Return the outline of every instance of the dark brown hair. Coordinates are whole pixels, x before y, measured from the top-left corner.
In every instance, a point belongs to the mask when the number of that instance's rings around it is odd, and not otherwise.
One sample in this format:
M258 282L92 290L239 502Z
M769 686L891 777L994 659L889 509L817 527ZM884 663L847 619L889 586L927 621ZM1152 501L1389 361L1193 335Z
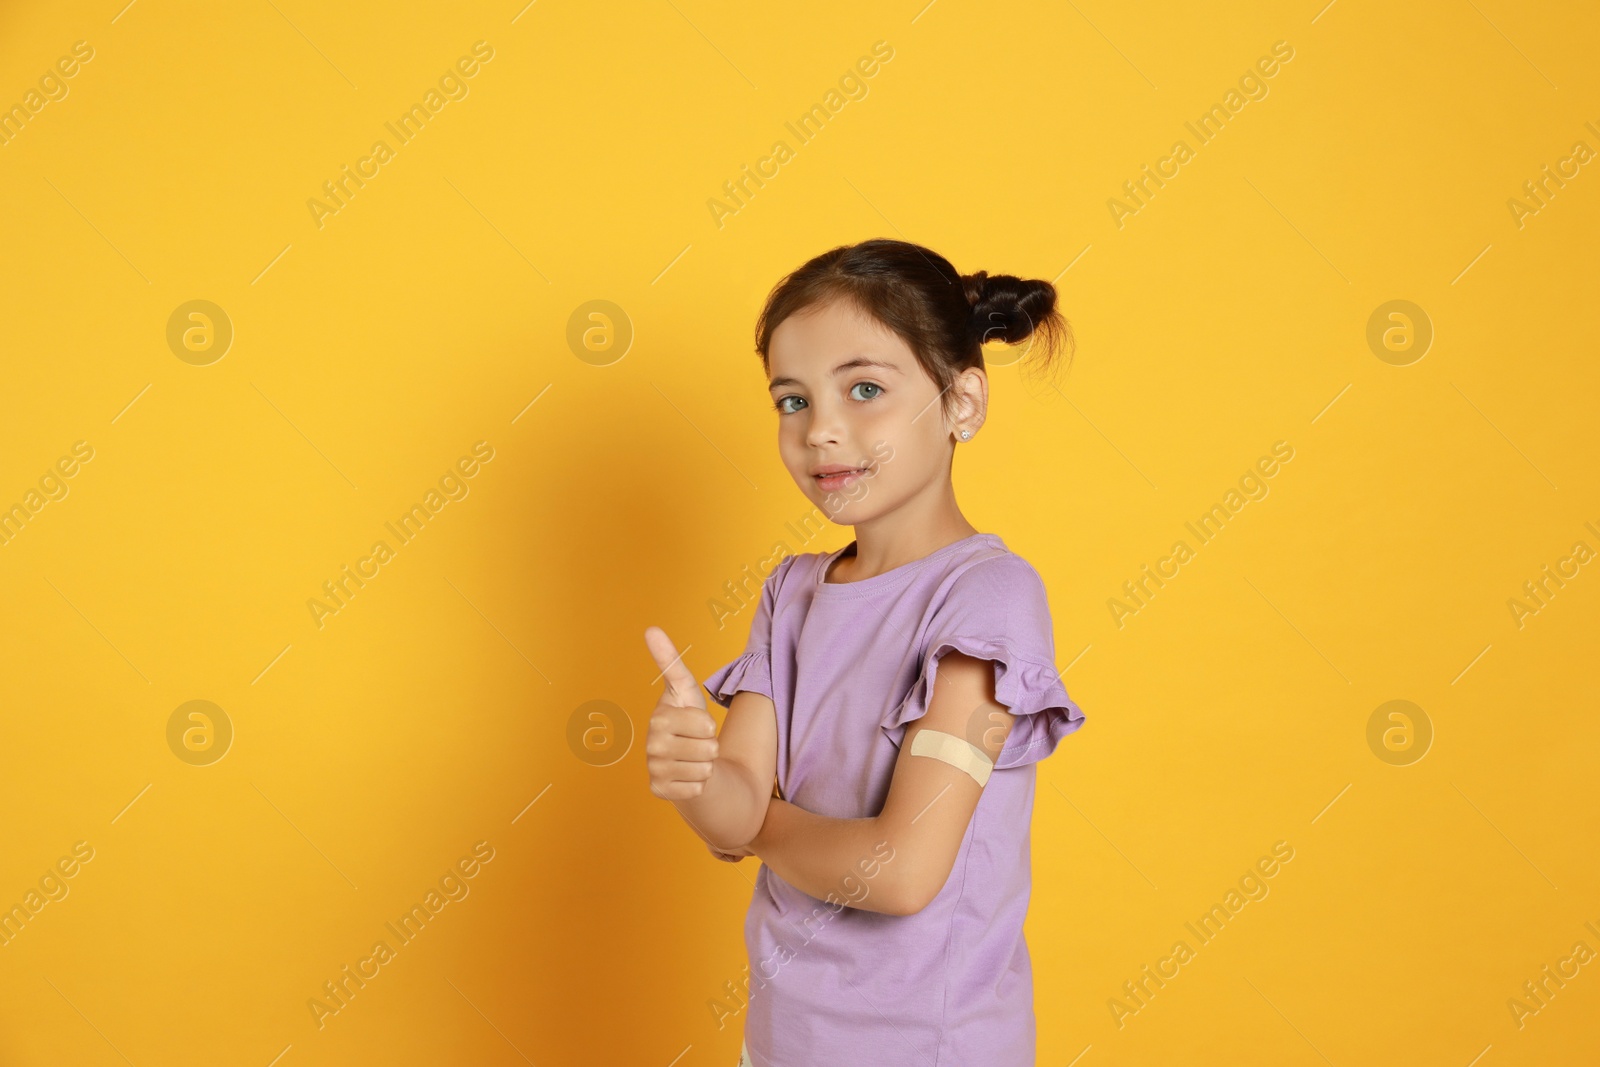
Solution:
M756 324L756 348L769 375L768 352L774 330L789 316L832 299L847 299L903 339L939 388L946 416L951 413L950 387L961 370L984 366L982 344L997 341L1012 345L1033 339L1025 356L1039 350L1041 367L1049 368L1064 341L1070 362L1073 340L1070 326L1057 309L1057 293L1051 282L978 272L961 276L945 258L920 245L897 240L873 239L823 252L786 276L771 291Z

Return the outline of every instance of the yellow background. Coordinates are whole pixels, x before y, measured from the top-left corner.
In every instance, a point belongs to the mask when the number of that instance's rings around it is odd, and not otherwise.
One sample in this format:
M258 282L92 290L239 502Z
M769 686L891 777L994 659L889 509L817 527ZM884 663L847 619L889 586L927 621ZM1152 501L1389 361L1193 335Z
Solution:
M1595 15L1580 5L1283 3L1157 10L1106 3L760 6L727 3L369 5L6 3L0 16L0 104L10 105L80 39L95 55L1 152L0 506L17 501L80 439L95 455L0 553L4 762L0 902L9 908L80 839L96 854L0 953L0 1062L97 1064L610 1063L732 1066L743 1020L718 1028L709 1003L743 972L742 922L756 865L718 863L647 785L640 744L601 768L568 746L572 715L590 700L614 701L641 731L660 689L641 632L663 625L700 679L743 649L749 612L719 628L708 603L784 538L796 552L843 546L846 528L798 544L784 528L811 510L780 464L751 331L763 295L782 274L827 247L881 235L918 241L971 270L1056 279L1079 349L1055 388L994 365L990 422L956 464L963 510L1038 567L1050 591L1059 664L1088 724L1039 769L1030 922L1041 1063L1534 1064L1593 1062L1600 1048L1600 963L1591 962L1519 1030L1506 1003L1600 925L1594 562L1519 629L1506 602L1600 524L1594 343L1599 176L1592 161L1520 229L1506 203L1600 124ZM1120 629L1106 605L1280 439L1296 451L1256 500ZM317 628L306 605L480 439L496 457L336 615ZM307 1004L480 840L496 857L321 1030ZM495 57L321 229L305 206L480 39ZM1108 1004L1281 839L1295 857L1146 1007L1117 1026ZM1436 337L1420 362L1393 367L1367 347L1368 316L1393 298L1424 308ZM1436 734L1423 760L1393 767L1367 747L1367 719L1392 698L1419 704ZM168 316L194 298L222 306L236 333L222 360L195 367L167 347ZM222 707L236 734L219 763L188 766L166 744L173 709L197 698ZM636 333L624 358L602 366L578 358L565 339L573 310L597 298L620 305ZM880 39L895 53L809 145L784 131ZM1184 130L1282 39L1295 53L1209 145ZM1120 229L1106 203L1182 137L1196 157ZM796 158L719 228L706 202L783 137Z

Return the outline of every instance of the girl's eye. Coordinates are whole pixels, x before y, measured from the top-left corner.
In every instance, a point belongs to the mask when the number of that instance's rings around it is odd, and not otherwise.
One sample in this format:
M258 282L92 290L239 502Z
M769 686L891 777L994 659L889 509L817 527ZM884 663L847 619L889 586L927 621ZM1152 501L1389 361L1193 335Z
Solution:
M864 381L856 383L851 387L850 395L859 401L869 401L875 399L884 392L883 387L874 382ZM785 406L789 401L793 401L800 405L805 405L804 399L793 394L789 394L779 398L773 405L774 409L781 414L787 414L799 410L799 408ZM859 389L866 389L875 391L867 395L857 395L855 391Z

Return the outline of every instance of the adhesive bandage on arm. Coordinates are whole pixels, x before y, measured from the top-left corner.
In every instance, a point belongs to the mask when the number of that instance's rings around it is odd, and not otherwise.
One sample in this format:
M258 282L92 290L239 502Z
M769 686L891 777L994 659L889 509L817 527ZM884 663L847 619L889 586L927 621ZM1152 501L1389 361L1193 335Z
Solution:
M925 728L917 731L910 748L911 755L926 756L943 761L970 775L980 787L985 785L994 767L994 761L982 750L956 735L940 731Z

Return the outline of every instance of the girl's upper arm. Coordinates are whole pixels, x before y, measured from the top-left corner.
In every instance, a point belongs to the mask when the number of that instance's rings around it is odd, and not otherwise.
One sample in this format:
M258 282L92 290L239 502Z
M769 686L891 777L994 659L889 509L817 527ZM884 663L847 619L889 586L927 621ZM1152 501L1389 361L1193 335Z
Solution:
M718 759L737 767L748 776L757 803L750 835L752 839L759 830L766 814L766 801L772 797L776 777L777 725L776 709L772 699L764 694L748 690L740 690L731 697L728 711L718 735Z
M720 758L748 773L758 802L750 837L758 833L775 785L778 731L771 654L778 588L796 556L788 556L775 567L764 582L743 652L710 675L702 685L708 696L719 704L725 702L728 710L718 737Z
M916 735L925 728L955 735L983 750L992 762L998 758L1015 717L995 701L994 663L952 650L941 657L927 713L907 725L884 806L877 820L895 852L896 890L902 915L918 911L935 898L949 877L983 788L971 775L943 760L911 754Z

